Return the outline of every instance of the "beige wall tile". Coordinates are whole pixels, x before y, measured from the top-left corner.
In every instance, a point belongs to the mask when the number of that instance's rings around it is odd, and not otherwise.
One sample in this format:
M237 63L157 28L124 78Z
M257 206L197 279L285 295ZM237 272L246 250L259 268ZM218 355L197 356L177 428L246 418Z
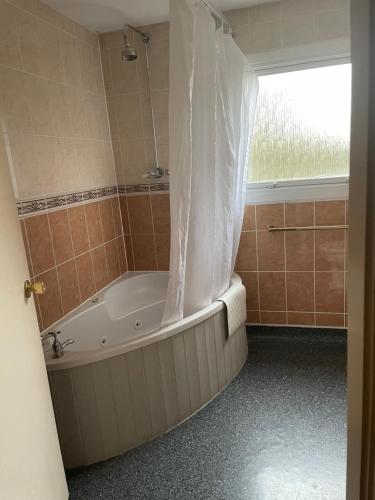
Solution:
M158 90L167 89L169 86L169 40L151 40L148 47L149 53L150 81L150 86L151 90Z
M350 0L315 0L315 10L318 11L330 11L342 9L347 9L349 12L350 6Z
M281 47L281 23L278 21L274 21L274 22L255 24L251 27L250 34L250 51L251 53L268 51L273 49L277 49Z
M168 137L169 133L169 92L164 90L165 91L152 91L152 101L154 112L155 124L155 128L157 137Z
M138 139L143 137L142 122L141 109L138 95L131 96L127 95L122 95L120 96L116 96L115 100L117 119L117 125L121 139L130 140Z
M281 0L280 5L281 3L281 14L284 18L293 16L301 14L310 14L314 12L316 8L315 4L315 0Z
M249 8L244 8L242 9L237 9L226 11L224 13L229 22L233 29L234 28L239 26L248 25L249 23Z
M2 67L0 70L0 87L2 102L2 114L3 130L10 133L20 133L29 134L34 132L30 103L27 97L27 86L25 74L15 70Z
M314 40L314 15L299 15L283 19L282 24L282 43L284 47L303 45L303 44L312 43Z
M8 160L11 168L14 171L17 184L15 187L15 194L16 198L21 199L33 198L42 195L42 179L39 167L38 152L37 145L33 136L19 135L9 135L9 151L10 155Z
M137 68L138 60L126 63L122 61L121 56L122 47L118 48L113 48L109 49L109 60L111 75L112 90L115 95L120 94L135 92L138 90L137 79Z
M19 43L16 20L17 10L6 1L2 0L0 3L0 64L17 68L21 68L21 61L19 47Z
M249 26L239 26L235 28L234 27L234 31L233 36L235 41L238 46L244 53L244 54L248 54L250 51L250 33Z
M35 140L37 145L39 166L40 175L41 179L42 193L47 194L55 194L63 192L64 179L63 158L58 139L53 137L36 137Z
M280 19L281 13L281 9L280 2L271 2L273 3L268 3L261 5L255 5L254 7L250 7L249 12L249 21L250 25L257 23L276 21Z
M321 40L332 39L342 37L346 37L350 36L350 18L348 10L342 10L330 12L319 13L316 17L315 21L316 29L316 39Z
M142 133L144 138L153 138L153 125L152 118L151 99L150 95L147 91L147 93L141 93L139 96L140 107L141 113Z

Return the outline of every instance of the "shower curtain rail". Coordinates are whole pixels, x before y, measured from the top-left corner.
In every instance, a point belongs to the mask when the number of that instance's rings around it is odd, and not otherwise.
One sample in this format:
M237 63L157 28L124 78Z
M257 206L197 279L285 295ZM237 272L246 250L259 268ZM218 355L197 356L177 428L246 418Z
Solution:
M268 231L271 232L280 232L301 231L309 231L326 230L349 229L349 225L332 225L326 226L322 225L318 226L302 226L286 227L282 227L268 226Z
M212 16L217 21L218 21L222 22L224 26L228 29L228 33L233 36L233 31L229 23L229 22L224 15L213 7L208 1L204 0L200 0L209 10Z

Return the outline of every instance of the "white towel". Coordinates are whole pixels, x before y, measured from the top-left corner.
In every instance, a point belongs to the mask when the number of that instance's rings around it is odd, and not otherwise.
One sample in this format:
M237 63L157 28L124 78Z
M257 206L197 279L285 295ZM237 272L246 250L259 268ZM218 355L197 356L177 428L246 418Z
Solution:
M240 328L246 321L246 289L242 283L237 284L233 285L217 300L224 303L226 307L227 314L228 330L228 336L230 336Z

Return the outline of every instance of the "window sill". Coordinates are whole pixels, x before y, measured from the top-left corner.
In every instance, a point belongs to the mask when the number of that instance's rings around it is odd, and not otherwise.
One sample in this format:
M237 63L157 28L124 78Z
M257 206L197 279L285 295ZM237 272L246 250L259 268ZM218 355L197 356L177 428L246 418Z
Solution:
M276 203L285 202L323 201L344 199L348 199L349 189L349 177L333 177L329 178L324 178L268 182L256 182L247 184L246 200L246 204Z

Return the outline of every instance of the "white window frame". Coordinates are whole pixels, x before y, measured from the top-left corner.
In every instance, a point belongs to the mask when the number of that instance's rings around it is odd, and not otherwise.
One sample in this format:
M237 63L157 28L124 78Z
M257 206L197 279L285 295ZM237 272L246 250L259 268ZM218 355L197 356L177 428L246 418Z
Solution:
M318 201L348 199L349 191L349 176L335 176L331 177L325 177L259 182L252 182L247 184L246 203L270 203L289 202ZM350 49L347 43L344 39L341 43L333 45L329 41L325 44L318 44L290 49L283 49L262 54L257 54L248 57L249 63L259 76L334 65L351 63ZM332 54L327 57L327 53Z

